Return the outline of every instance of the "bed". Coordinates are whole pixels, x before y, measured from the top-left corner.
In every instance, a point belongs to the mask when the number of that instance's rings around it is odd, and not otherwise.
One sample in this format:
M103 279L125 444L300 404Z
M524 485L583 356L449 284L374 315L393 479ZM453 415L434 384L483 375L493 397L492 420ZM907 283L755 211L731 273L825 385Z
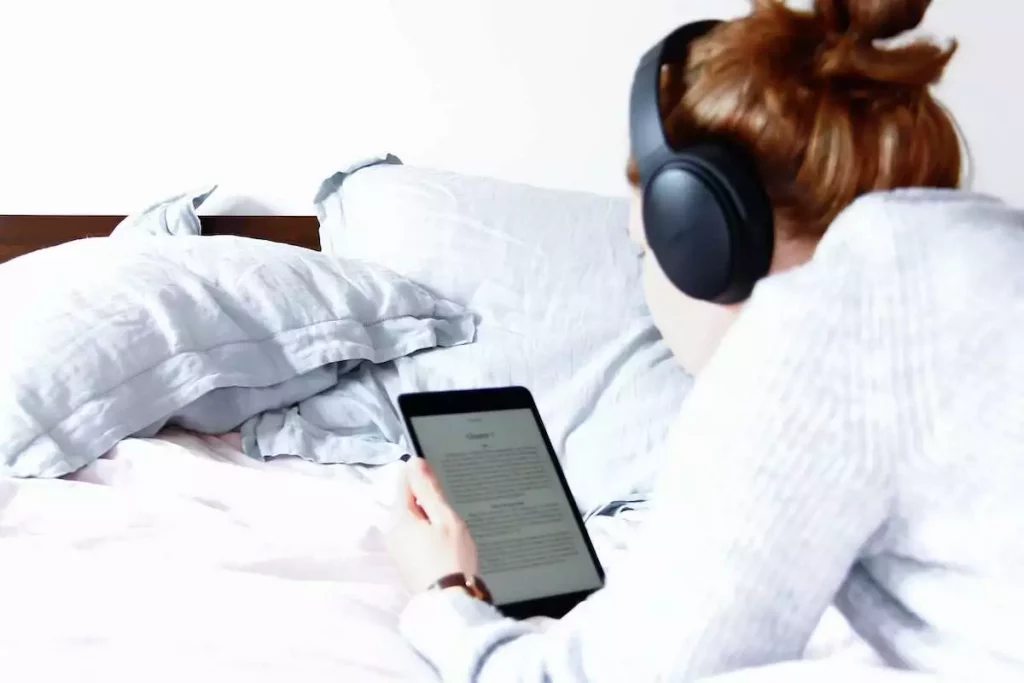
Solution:
M125 439L104 458L62 480L0 480L1 605L0 660L8 680L238 680L263 681L416 680L422 665L394 634L394 615L403 595L381 551L373 525L381 510L380 490L344 468L325 468L297 459L277 460L265 465L244 456L230 439L169 430L153 439ZM6 261L38 249L84 237L106 235L124 218L115 216L1 216L0 258ZM204 232L272 240L314 249L319 247L315 217L225 217L204 217ZM342 523L354 519L367 520L360 526Z
M244 429L185 429L181 420L163 421L150 432L128 430L97 456L44 476L0 477L0 650L5 679L21 681L88 680L404 681L433 679L433 673L397 635L397 615L407 598L384 551L380 535L400 464L394 456L406 449L387 409L396 391L520 382L532 386L605 568L613 571L643 514L644 493L658 467L657 447L688 386L657 337L639 297L638 270L622 226L626 209L620 200L546 191L382 162L358 173L340 172L326 181L317 196L316 216L208 216L194 219L202 237L231 236L298 247L289 257L301 260L319 248L382 264L472 309L478 322L474 338L362 364L347 374L349 396L328 398L320 389L271 421L261 411L254 432L326 411L348 411L371 392L386 394L369 423L378 431L345 430L340 439L362 439L360 447L324 448L325 458L278 451L254 458ZM123 222L118 216L0 216L0 261L87 237L104 237ZM821 656L856 644L833 614L811 650ZM566 304L579 312L566 316L556 304L583 287L594 294ZM584 341L561 348L551 342L575 334ZM610 440L623 445L612 453L597 452ZM646 418L630 417L623 405Z

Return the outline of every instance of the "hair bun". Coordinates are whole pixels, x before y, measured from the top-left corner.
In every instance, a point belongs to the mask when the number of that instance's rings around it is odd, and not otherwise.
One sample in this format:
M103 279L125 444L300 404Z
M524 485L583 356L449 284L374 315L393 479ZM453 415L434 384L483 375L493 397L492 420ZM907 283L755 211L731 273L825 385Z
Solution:
M919 26L932 0L814 0L814 15L824 35L815 60L815 71L820 79L833 81L837 79L905 88L923 88L938 82L956 49L956 43L945 49L929 41L920 40L898 47L887 48L875 46L874 41L895 37Z
M851 36L854 40L863 41L892 38L917 27L921 22L932 0L814 0L815 13L823 20L832 33Z

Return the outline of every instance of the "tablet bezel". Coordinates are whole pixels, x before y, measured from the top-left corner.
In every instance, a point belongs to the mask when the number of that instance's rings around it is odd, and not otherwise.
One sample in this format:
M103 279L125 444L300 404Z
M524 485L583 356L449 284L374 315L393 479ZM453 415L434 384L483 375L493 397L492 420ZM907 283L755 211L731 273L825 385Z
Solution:
M529 600L495 606L506 616L521 619L538 616L560 618L604 585L605 575L536 405L531 392L523 386L409 393L398 396L399 408L417 456L425 457L411 419L417 417L530 409L539 430L563 492L569 502L575 523L583 539L590 559L599 576L600 586L592 589L565 594L534 598Z

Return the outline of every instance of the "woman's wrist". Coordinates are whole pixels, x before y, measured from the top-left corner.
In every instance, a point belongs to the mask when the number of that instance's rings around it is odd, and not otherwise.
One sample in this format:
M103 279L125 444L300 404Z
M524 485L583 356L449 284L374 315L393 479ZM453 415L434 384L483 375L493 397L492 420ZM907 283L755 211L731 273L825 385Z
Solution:
M476 575L458 572L443 576L429 586L427 590L437 590L448 593L455 591L461 592L473 598L489 604L493 604L493 598L488 588L482 579Z

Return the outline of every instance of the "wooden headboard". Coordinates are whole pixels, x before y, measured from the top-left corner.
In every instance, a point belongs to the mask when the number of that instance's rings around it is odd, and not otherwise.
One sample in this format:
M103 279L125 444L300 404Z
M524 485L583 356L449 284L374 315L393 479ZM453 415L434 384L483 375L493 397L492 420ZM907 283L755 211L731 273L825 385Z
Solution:
M124 217L118 216L47 215L0 215L0 263L32 251L85 237L109 235L113 229ZM318 220L312 216L205 216L201 218L204 235L237 235L291 244L315 250L319 250Z

